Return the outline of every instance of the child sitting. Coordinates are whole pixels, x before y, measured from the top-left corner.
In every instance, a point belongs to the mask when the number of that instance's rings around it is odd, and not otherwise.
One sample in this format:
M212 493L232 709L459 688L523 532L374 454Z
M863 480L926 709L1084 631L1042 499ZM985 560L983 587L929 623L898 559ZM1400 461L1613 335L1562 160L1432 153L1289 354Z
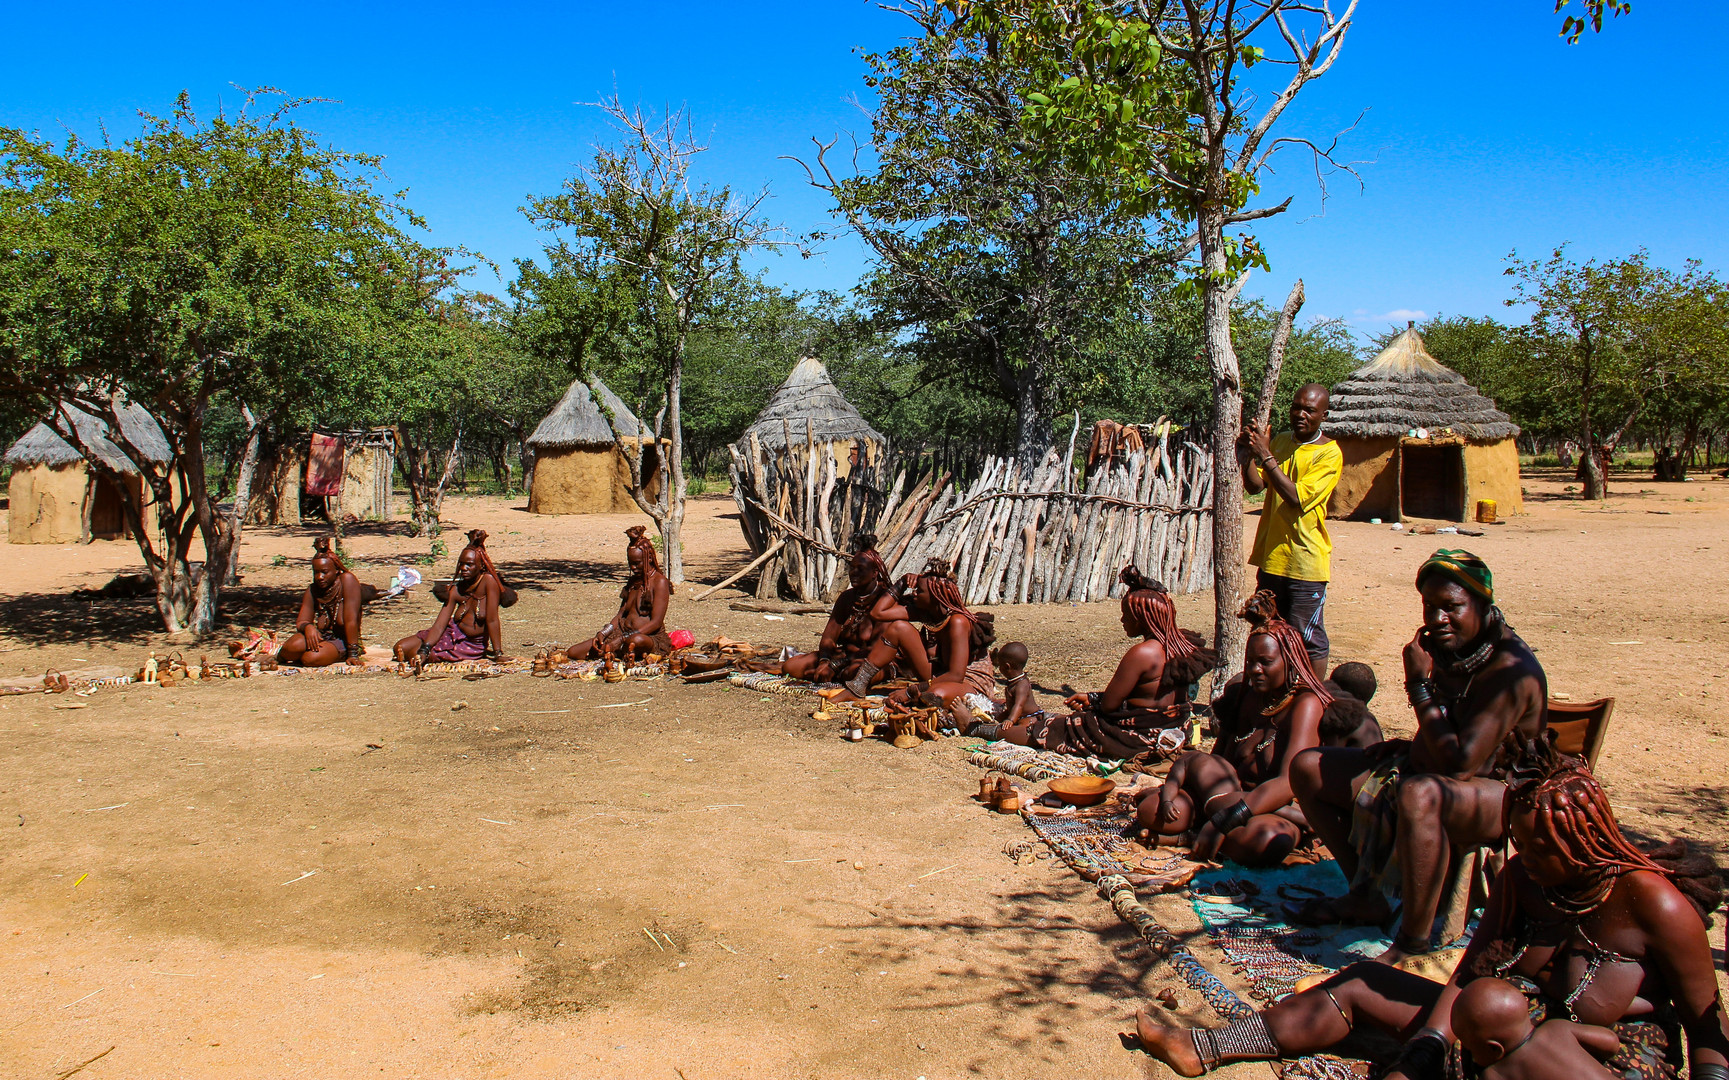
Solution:
M977 694L966 695L965 702L982 720L968 730L968 735L988 739L998 739L1001 729L1045 715L1036 703L1030 679L1024 671L1029 657L1027 645L1016 640L991 651L991 659L1004 683L1005 698L1002 702Z

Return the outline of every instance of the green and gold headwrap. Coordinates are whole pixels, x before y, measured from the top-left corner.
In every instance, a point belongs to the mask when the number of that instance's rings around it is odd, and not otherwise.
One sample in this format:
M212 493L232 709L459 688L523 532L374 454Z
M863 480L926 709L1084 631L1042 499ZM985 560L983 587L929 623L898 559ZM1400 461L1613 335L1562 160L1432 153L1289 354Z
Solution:
M1468 551L1461 549L1439 549L1421 565L1416 576L1416 585L1420 589L1428 576L1438 573L1491 603L1494 601L1492 572L1484 561Z

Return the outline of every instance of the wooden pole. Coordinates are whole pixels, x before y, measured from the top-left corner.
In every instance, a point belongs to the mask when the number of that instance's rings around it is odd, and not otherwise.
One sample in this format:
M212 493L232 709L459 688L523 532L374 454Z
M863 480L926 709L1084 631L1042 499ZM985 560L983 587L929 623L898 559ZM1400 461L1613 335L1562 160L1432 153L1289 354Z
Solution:
M743 568L739 571L694 597L693 601L701 602L717 591L730 585L742 578L777 554L787 541L783 538L777 541Z

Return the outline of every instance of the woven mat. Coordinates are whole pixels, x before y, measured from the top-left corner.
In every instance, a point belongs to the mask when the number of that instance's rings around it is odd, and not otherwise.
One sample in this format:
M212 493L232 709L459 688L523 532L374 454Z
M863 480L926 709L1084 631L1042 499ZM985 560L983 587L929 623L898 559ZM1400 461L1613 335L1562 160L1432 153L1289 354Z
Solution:
M278 677L323 679L372 675L407 675L410 669L395 660L392 650L375 646L367 649L363 664L356 665L340 662L321 668L306 668L284 665L272 671L255 670L253 678ZM532 660L518 657L503 663L483 657L476 660L426 663L418 674L421 679L485 678L532 673ZM72 691L80 696L87 696L97 690L138 684L135 676L113 668L112 673L99 678L96 671L67 672ZM592 681L601 679L602 661L570 662L549 673L559 678ZM0 695L44 692L40 676L7 681L0 685ZM635 681L658 679L667 674L667 664L643 664L625 669L626 678ZM216 670L210 681L242 678L235 661L225 659L212 665ZM206 680L181 680L176 687Z
M1391 941L1379 927L1305 927L1292 925L1284 919L1281 903L1317 895L1340 895L1348 886L1335 861L1329 860L1312 864L1253 869L1231 863L1197 877L1192 887L1193 907L1212 943L1219 948L1232 968L1249 986L1249 996L1263 1009L1291 993L1298 981L1312 975L1329 975L1354 962L1371 959L1391 946ZM1344 1080L1369 1076L1371 1063L1328 1054L1312 1056L1280 1063L1280 1074L1288 1080Z
M731 685L758 692L815 698L819 702L826 701L825 710L847 720L870 724L887 722L881 697L867 697L861 702L839 702L825 699L818 691L839 688L839 683L814 683L779 674L763 672L735 672L728 673L727 682Z
M1105 776L1120 770L1122 761L1072 756L998 740L986 743L970 752L967 761L978 767L1010 773L1029 780L1042 781L1064 776L1098 775Z
M1134 821L1135 806L1128 798L1117 797L1097 808L1073 812L1043 814L1023 809L1022 818L1050 851L1086 881L1096 883L1104 876L1118 875L1127 879L1139 892L1156 893L1180 890L1202 867L1187 858L1186 850L1174 848L1147 848L1124 837ZM1018 859L1025 853L1024 847L1008 851Z

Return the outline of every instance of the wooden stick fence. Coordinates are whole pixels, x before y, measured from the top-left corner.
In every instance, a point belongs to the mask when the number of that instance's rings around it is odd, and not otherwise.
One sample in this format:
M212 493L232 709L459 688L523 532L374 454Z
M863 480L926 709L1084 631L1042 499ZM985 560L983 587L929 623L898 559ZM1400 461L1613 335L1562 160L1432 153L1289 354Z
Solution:
M782 587L800 601L815 602L845 586L848 544L856 532L866 530L881 517L894 492L883 492L887 469L883 445L855 440L818 441L807 419L804 432L797 432L784 420L786 445L771 452L753 430L741 446L731 447L730 479L747 542L762 564L756 595L763 599L775 598ZM906 479L903 472L894 490Z
M1213 467L1210 455L1194 443L1173 444L1167 436L1148 448L1097 470L1077 492L1067 463L1053 450L1039 466L1027 470L1011 459L990 457L972 483L959 482L945 472L907 485L907 471L881 459L856 464L841 478L836 462L851 444L817 442L808 427L801 440L789 428L785 448L770 453L753 433L733 453L731 476L746 538L762 566L756 595L767 600L783 590L801 601L816 602L845 586L847 544L857 531L876 532L879 551L895 576L920 570L930 557L948 559L969 605L1082 602L1120 595L1117 572L1130 560L1175 593L1195 592L1211 580Z
M1211 491L1213 476L1211 456L1190 443L1172 449L1167 439L1147 452L1134 454L1095 473L1081 492L1070 491L1067 470L1054 453L1035 469L1024 470L1011 460L991 458L971 485L955 485L942 476L925 488L916 487L879 532L879 548L895 576L920 570L931 557L949 560L968 604L984 605L1091 601L1121 594L1116 572L1130 560L1178 594L1196 591L1211 579Z

